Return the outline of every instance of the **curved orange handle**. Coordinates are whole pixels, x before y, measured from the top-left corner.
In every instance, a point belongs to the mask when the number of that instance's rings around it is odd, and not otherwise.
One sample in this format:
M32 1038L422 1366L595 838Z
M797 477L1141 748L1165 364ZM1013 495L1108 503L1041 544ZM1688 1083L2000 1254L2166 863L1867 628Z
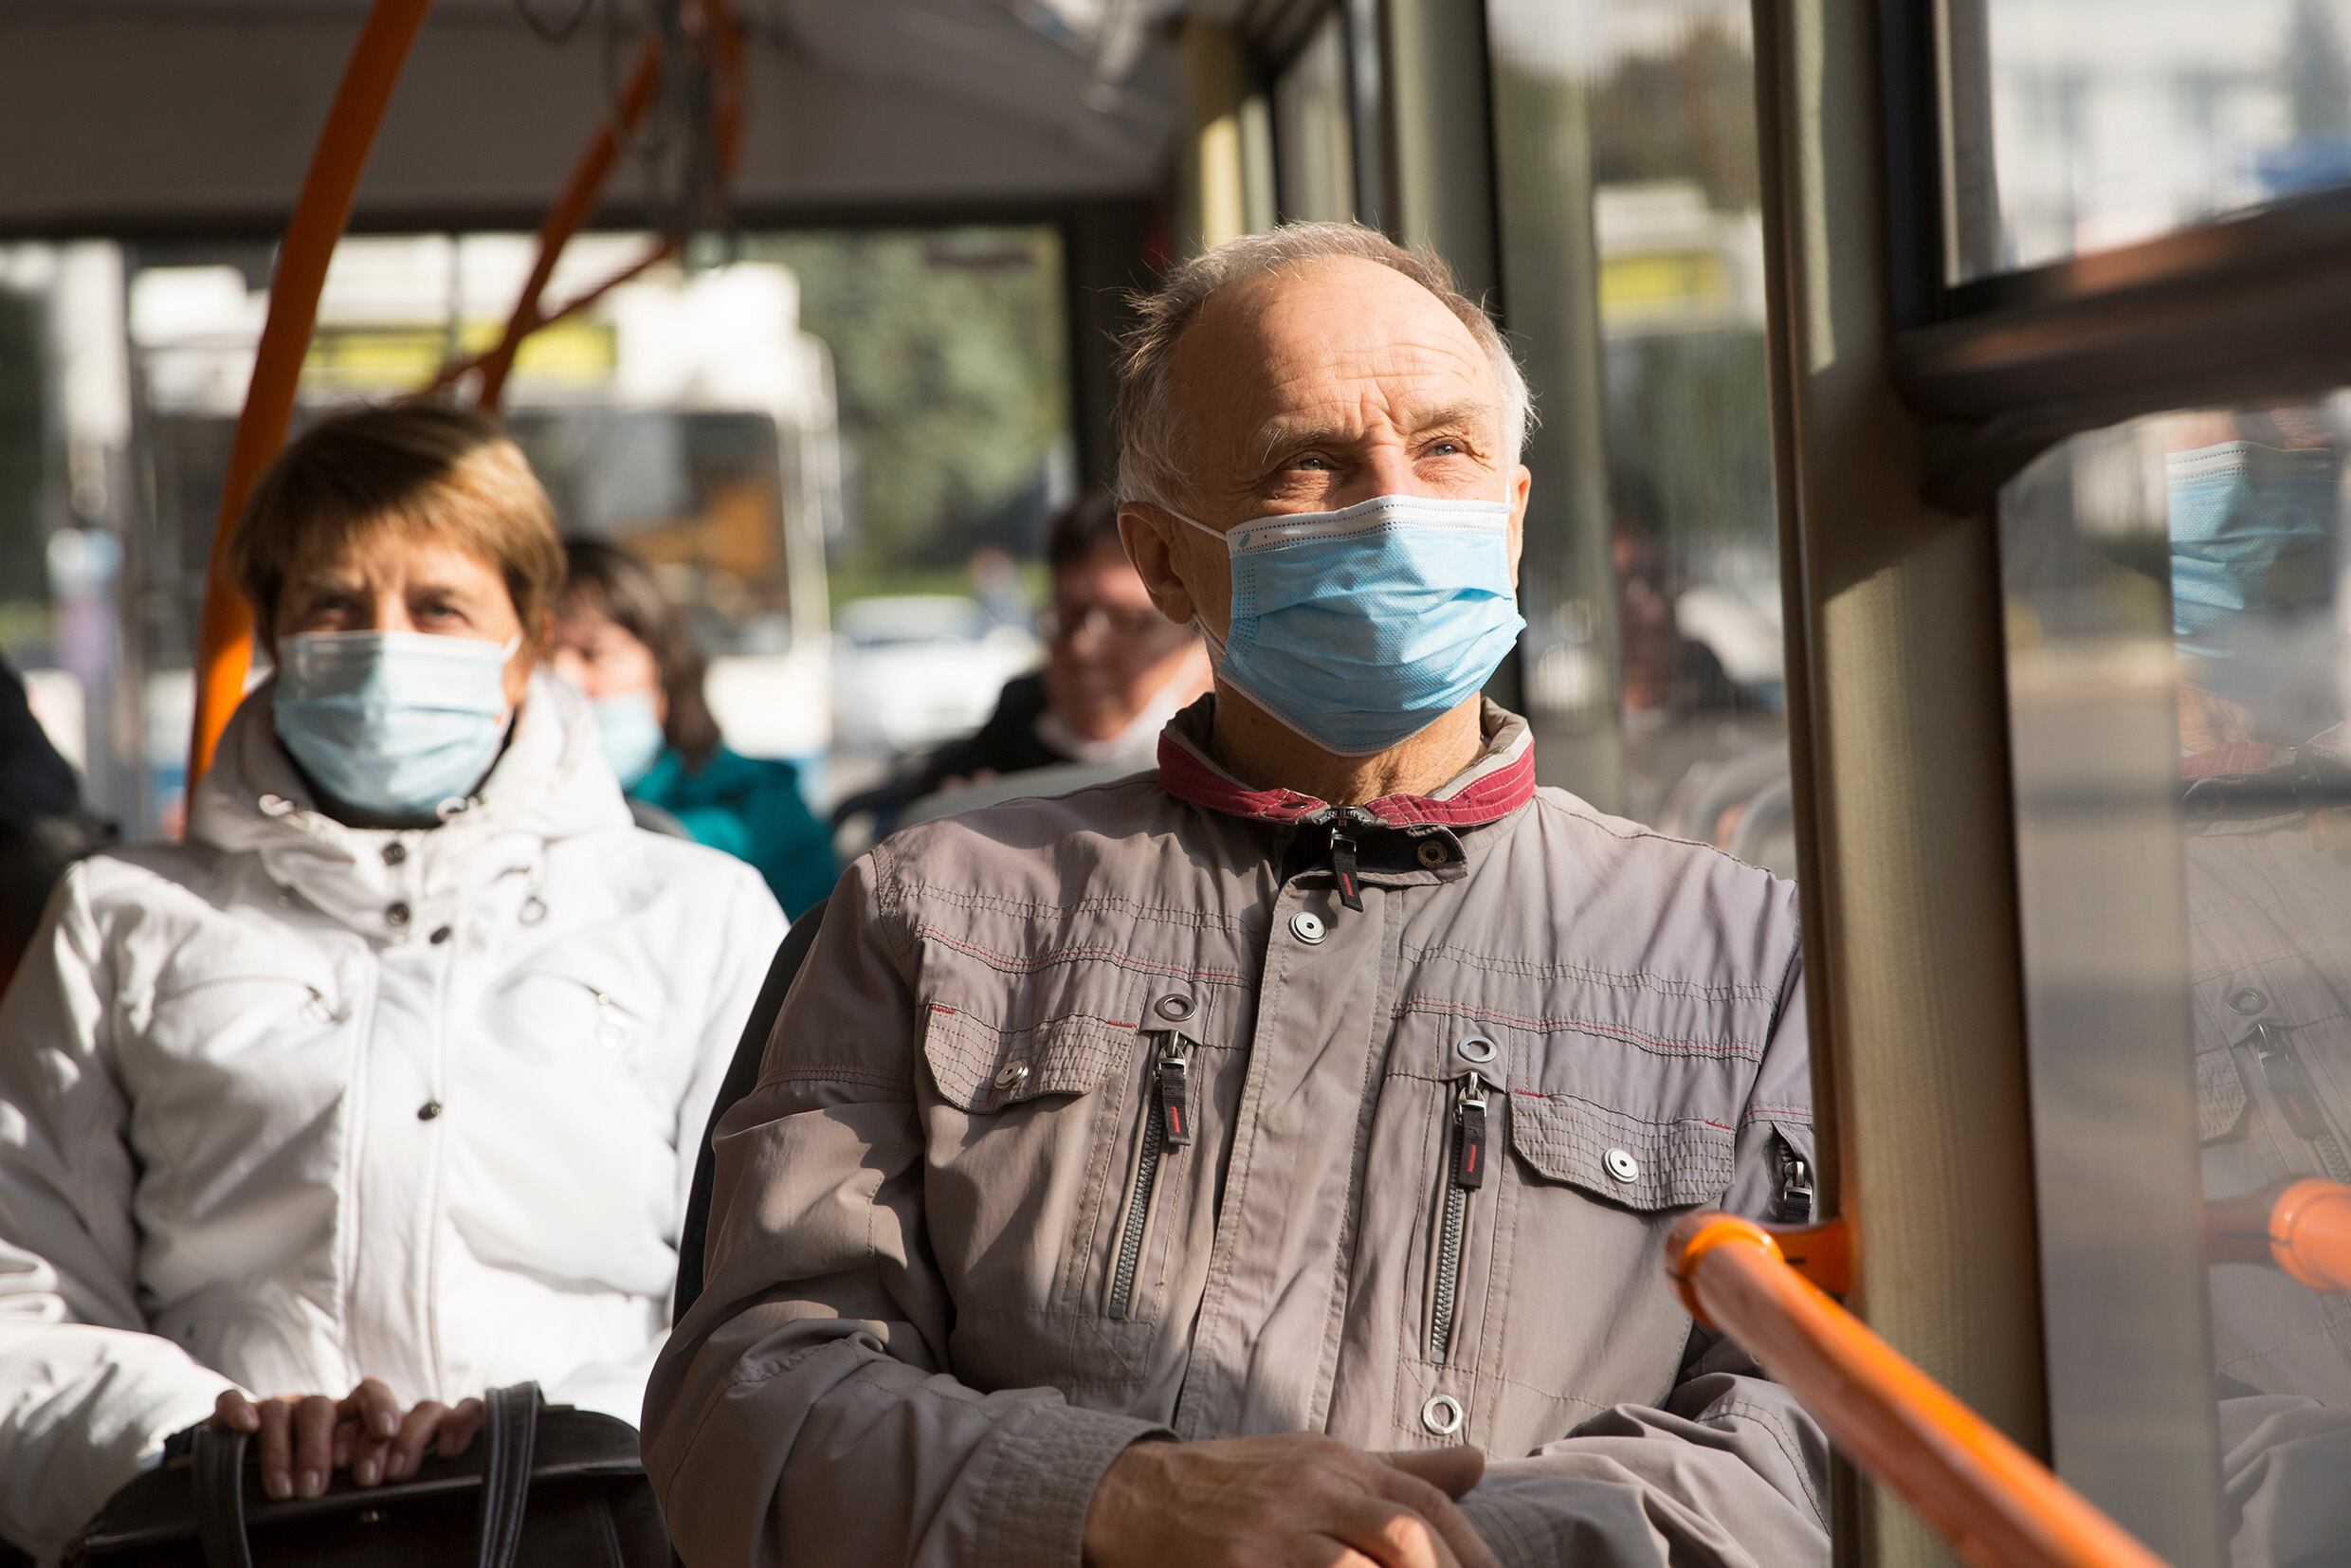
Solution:
M2314 1291L2351 1292L2351 1186L2317 1178L2292 1180L2241 1198L2212 1203L2206 1210L2207 1245L2215 1262L2268 1262Z
M1668 1268L1695 1317L1742 1344L1773 1377L1788 1388L1858 1466L1899 1497L1963 1559L1981 1568L2161 1568L2160 1559L1799 1274L1773 1233L1752 1220L1704 1212L1683 1219L1668 1243Z
M432 0L375 0L347 64L279 249L265 319L228 462L211 547L199 631L196 699L188 778L190 794L211 762L221 733L243 696L251 655L251 613L225 571L227 542L254 485L283 442L292 418L301 366L310 342L328 264L347 225L357 185L382 116Z

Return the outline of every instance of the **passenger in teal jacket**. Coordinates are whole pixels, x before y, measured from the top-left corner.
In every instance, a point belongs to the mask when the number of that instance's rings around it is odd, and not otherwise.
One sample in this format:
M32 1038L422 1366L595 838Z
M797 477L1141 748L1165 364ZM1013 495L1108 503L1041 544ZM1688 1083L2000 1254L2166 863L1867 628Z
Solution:
M731 853L758 870L789 918L795 918L830 891L838 871L828 832L805 801L796 768L788 761L746 757L725 747L702 692L706 662L678 608L667 599L650 570L629 552L603 540L567 539L568 577L556 617L553 666L592 701L606 755L642 822L681 830L696 842Z

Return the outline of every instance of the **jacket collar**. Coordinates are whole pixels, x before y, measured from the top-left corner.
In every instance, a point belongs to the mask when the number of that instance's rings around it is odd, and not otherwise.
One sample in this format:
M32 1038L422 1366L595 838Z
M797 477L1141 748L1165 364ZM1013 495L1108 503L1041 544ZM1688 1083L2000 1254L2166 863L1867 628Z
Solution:
M368 930L381 927L389 904L401 902L415 925L470 900L491 884L517 876L535 886L549 844L579 833L629 825L629 811L599 746L592 713L572 689L542 675L533 677L504 752L469 809L430 829L356 829L325 816L276 738L271 708L272 682L248 692L226 729L212 768L200 782L191 802L189 838L228 852L256 854L269 878L347 922Z
M1524 720L1486 700L1480 710L1485 747L1468 767L1430 795L1396 793L1366 803L1361 809L1389 828L1434 825L1459 829L1486 825L1506 816L1531 800L1537 787L1531 732ZM1285 788L1256 789L1240 781L1211 758L1208 746L1215 699L1211 695L1176 715L1161 734L1158 757L1160 785L1175 798L1226 814L1281 825L1293 825L1332 810L1327 801Z

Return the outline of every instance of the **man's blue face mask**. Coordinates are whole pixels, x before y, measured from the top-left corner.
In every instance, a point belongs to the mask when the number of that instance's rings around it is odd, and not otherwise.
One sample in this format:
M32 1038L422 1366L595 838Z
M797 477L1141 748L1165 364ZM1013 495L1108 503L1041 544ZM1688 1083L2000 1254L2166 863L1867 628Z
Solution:
M520 638L501 645L465 637L387 631L299 634L283 641L273 698L273 719L278 737L310 779L335 802L376 817L430 819L451 801L463 801L482 783L501 749L508 719L502 674Z
M2166 461L2175 640L2179 651L2195 660L2191 683L2238 702L2254 702L2281 690L2331 647L2337 489L2335 452L2327 448L2281 449L2244 440L2169 454Z
M1505 502L1389 495L1334 512L1268 516L1221 534L1177 513L1179 520L1219 539L1230 554L1232 588L1230 630L1221 643L1209 635L1219 677L1288 727L1328 752L1348 757L1375 756L1423 730L1480 689L1509 651L1525 624L1518 612L1509 555L1510 506Z

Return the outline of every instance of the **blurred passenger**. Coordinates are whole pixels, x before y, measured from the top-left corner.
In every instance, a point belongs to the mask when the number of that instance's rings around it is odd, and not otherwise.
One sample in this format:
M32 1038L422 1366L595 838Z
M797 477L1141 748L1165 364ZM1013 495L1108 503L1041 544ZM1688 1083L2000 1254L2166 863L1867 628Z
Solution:
M2287 409L2254 414L2193 416L2173 425L2166 459L2174 633L2178 650L2192 1024L2205 1195L2216 1214L2236 1212L2256 1235L2281 1185L2304 1177L2351 1184L2351 797L2344 721L2346 640L2338 567L2340 447L2315 410ZM2233 1561L2249 1568L2335 1559L2351 1532L2351 1321L2341 1297L2319 1292L2277 1267L2267 1249L2215 1264L2211 1273L2213 1338Z
M789 917L795 918L829 891L838 870L828 833L807 804L797 769L788 761L748 758L726 748L704 694L706 661L682 611L665 595L651 569L629 552L606 541L575 538L565 541L568 574L556 608L552 668L592 700L606 755L628 795L672 818L694 841L732 854L756 868Z
M1634 468L1617 467L1610 475L1612 564L1616 586L1620 664L1620 700L1630 728L1651 726L1694 714L1741 711L1756 706L1729 676L1720 657L1704 643L1682 632L1678 616L1680 588L1664 536L1662 506L1653 481Z
M71 765L56 751L32 712L23 680L0 659L0 988L4 988L34 935L53 886L67 865L115 840L115 827L93 813L82 802L80 782Z
M1151 602L1215 648L1215 691L1169 722L1157 773L908 827L846 872L767 1042L762 1079L719 1123L705 1281L647 1388L646 1459L684 1561L699 1568L943 1568L975 1561L1128 1568L1215 1562L1612 1568L1827 1564L1825 1443L1808 1414L1735 1346L1693 1328L1658 1262L1668 1228L1694 1204L1802 1215L1813 1144L1795 888L1704 847L1668 840L1537 783L1527 723L1479 696L1522 629L1515 588L1528 493L1526 387L1499 331L1434 263L1355 224L1307 224L1232 241L1185 264L1140 304L1120 368L1121 524Z
M712 851L633 829L584 700L537 670L564 562L547 501L517 448L482 415L412 406L323 419L279 457L236 528L228 557L277 671L238 707L191 803L189 841L110 851L72 866L0 1014L0 1534L48 1556L177 1431L208 1418L258 1435L262 1485L272 1498L319 1496L337 1468L362 1486L414 1476L426 1456L467 1444L485 1387L537 1379L551 1397L633 1420L665 1324L684 1194L705 1115L783 927L773 900L746 866Z
M1048 652L1045 667L1006 684L993 714L978 732L933 751L886 783L843 803L839 817L868 811L876 814L876 836L886 832L908 805L957 787L1039 769L1083 767L1111 775L1153 766L1160 732L1171 718L1212 687L1205 647L1195 630L1171 622L1159 612L1121 542L1116 503L1107 494L1093 492L1059 513L1048 533L1047 554L1052 594L1045 624Z

